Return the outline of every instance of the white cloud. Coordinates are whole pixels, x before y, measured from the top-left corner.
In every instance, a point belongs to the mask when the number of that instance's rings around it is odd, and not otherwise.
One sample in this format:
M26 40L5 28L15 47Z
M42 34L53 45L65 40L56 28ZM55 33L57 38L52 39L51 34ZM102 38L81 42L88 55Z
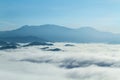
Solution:
M63 52L59 52L43 51L39 49L43 47L44 46L40 46L32 47L22 48L15 50L0 51L0 74L0 78L4 80L34 80L59 80L112 80L114 79L119 80L120 78L119 76L120 72L119 68L120 68L120 45L100 44L75 44L75 46L71 47L65 47L64 44L66 43L55 43L55 46L51 46L51 48L55 48L56 47L60 48L64 50Z

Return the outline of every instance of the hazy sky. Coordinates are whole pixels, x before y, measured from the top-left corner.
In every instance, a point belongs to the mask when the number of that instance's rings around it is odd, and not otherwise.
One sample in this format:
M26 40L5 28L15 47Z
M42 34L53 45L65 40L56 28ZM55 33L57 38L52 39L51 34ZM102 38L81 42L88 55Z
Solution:
M23 25L34 25L49 24L53 24L62 25L70 27L75 28L86 26L89 26L94 27L101 30L107 31L118 32L120 33L120 0L0 0L0 30L7 30L17 28Z

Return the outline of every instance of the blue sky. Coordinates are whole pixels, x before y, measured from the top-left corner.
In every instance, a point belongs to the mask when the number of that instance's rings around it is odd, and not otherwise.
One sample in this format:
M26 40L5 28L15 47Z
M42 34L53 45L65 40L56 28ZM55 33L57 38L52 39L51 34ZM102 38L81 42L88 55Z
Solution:
M34 25L49 24L53 24L62 25L73 28L80 28L78 27L88 26L93 27L100 30L107 31L115 32L120 33L120 0L0 0L0 30L9 30L13 29L18 28L24 25Z

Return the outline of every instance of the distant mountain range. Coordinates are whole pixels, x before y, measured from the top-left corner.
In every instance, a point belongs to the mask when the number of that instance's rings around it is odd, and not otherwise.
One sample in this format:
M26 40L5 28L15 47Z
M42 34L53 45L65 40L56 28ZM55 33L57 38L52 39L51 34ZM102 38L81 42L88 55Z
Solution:
M52 25L48 24L46 25L34 26L30 26L26 25L18 29L9 31L1 31L0 34L0 40L15 42L24 42L39 41L43 41L60 42L71 42L88 43L120 43L120 34L114 34L109 32L105 32L99 31L93 28L89 27L84 27L77 29L73 29L62 26L56 25Z

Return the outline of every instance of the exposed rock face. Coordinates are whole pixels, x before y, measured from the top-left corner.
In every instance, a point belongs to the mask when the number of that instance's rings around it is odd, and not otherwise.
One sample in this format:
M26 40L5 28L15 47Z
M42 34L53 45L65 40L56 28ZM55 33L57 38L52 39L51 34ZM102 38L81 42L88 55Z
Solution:
M7 45L7 42L3 41L0 41L0 46Z
M72 44L66 44L63 46L75 46Z
M16 49L18 47L15 45L6 45L1 47L0 46L0 50L11 49Z
M59 48L53 48L45 47L40 49L43 49L41 50L48 51L63 51Z
M55 49L49 49L46 51L62 51L62 50L58 48L53 48Z
M19 45L20 47L20 45L16 43L8 42L0 41L0 47L1 45L0 50L11 49L16 49Z
M42 42L32 42L27 45L24 46L31 46L42 45L53 46L53 44L52 43Z

